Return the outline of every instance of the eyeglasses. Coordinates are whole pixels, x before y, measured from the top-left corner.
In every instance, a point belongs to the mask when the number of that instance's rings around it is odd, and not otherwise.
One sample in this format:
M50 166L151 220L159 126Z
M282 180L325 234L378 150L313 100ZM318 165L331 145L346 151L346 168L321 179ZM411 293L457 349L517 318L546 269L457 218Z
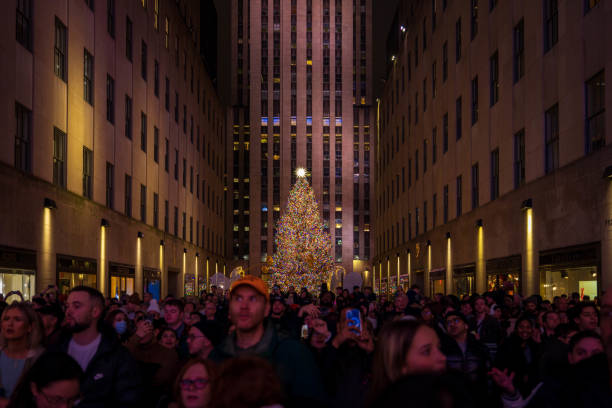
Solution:
M68 407L72 407L82 397L80 394L71 398L67 398L59 396L49 395L45 393L41 390L39 390L39 394L43 396L47 403L53 406L65 405Z
M182 389L190 389L194 388L199 390L203 389L208 385L209 381L208 379L202 378L197 378L193 380L187 379L185 379L181 380L179 384Z
M455 318L453 319L447 319L446 321L447 325L453 324L457 324L463 321L459 318Z

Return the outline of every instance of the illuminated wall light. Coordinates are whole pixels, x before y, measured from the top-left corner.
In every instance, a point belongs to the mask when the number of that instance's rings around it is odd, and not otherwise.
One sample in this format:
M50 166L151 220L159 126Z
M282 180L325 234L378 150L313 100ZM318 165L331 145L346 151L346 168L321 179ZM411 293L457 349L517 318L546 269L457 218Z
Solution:
M198 269L199 254L200 253L196 252L194 260L195 267L194 278L195 276L194 289L194 295L198 297L199 297L199 267Z
M430 281L430 274L432 263L432 251L431 242L429 239L427 242L427 262L425 274L425 284L424 282L426 296L429 296L431 288Z
M206 281L207 293L210 289L209 270L209 258L207 258L206 261Z
M397 254L397 274L396 272L397 278L397 287L399 291L400 285L400 256L398 252Z
M35 292L39 292L48 285L55 283L54 261L55 254L53 236L53 223L52 208L47 206L43 207L43 215L41 235L41 246L40 271L40 276L37 276L36 282L38 286ZM4 292L4 288L2 288L3 294Z
M57 209L57 206L55 201L49 198L44 198L43 204L44 208L51 209Z
M452 254L451 239L451 235L449 231L446 234L447 241L446 258L446 295L453 293L452 276Z
M182 267L180 284L178 289L179 295L180 293L179 297L183 297L185 293L184 294L185 284L186 275L187 263L187 250L185 247L183 253Z
M407 268L408 282L409 288L412 284L412 280L411 261L411 253L409 249L407 251L406 249L407 263Z
M391 299L390 298L390 261L388 256L387 258L387 278L386 283L387 281L386 290L387 300Z
M142 257L142 239L144 238L144 234L142 232L138 232L137 236L136 249L136 254L135 277L135 284L134 291L138 292L144 287L143 280Z
M484 231L483 224L481 218L477 222L477 243L476 266L476 292L481 293L485 292L486 288L485 264L484 249Z
M521 209L525 214L525 252L524 279L524 293L530 295L537 293L536 288L537 283L536 281L534 261L535 261L534 252L533 227L533 206L532 199L530 198L521 203Z
M160 294L162 298L166 295L165 291L167 290L167 280L164 267L164 241L162 240L160 241L159 252L159 267L161 279L161 289Z
M106 287L107 270L106 265L106 230L110 225L106 219L102 219L100 230L100 264L98 269L99 273L97 277L97 282L98 290L105 296L107 296Z

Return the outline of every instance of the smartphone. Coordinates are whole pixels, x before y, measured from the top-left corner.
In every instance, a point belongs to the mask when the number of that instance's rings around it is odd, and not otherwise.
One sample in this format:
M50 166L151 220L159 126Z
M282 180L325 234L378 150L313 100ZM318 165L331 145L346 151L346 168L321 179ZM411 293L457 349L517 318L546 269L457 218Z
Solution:
M361 317L359 309L349 309L346 313L348 327L350 331L351 331L358 335L361 335L362 329L362 324Z
M309 330L308 326L305 324L303 324L301 330L301 337L302 339L306 339L308 338Z

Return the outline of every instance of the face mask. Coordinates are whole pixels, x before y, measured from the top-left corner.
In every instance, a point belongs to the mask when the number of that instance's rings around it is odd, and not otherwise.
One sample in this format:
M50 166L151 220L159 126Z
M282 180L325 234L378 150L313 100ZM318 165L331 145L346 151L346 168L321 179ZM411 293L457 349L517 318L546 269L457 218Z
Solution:
M121 335L125 333L127 329L127 322L125 321L120 321L115 323L115 329L119 335Z

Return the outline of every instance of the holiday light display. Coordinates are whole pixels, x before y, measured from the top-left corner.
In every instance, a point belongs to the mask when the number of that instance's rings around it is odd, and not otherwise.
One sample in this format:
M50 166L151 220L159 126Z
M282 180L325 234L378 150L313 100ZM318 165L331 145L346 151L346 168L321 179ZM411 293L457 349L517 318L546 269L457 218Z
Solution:
M302 169L298 169L296 173L298 177L290 193L286 209L278 224L275 239L277 250L269 270L271 274L270 285L278 284L284 292L290 286L294 286L298 291L305 286L310 292L317 293L320 287L321 282L326 281L334 266L330 236L325 231L314 194L306 178L306 172Z

